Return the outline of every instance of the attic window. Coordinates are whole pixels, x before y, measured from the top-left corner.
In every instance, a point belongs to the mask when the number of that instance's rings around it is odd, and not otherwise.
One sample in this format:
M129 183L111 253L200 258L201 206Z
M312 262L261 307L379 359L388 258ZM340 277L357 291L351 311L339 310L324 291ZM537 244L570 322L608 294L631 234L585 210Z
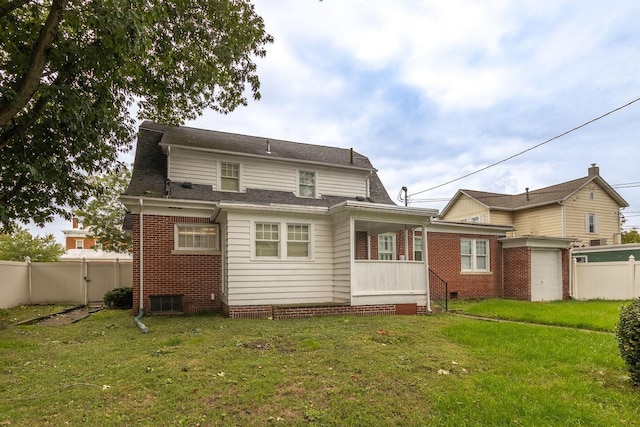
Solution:
M316 190L316 176L315 172L305 171L299 171L299 196L304 197L315 198Z

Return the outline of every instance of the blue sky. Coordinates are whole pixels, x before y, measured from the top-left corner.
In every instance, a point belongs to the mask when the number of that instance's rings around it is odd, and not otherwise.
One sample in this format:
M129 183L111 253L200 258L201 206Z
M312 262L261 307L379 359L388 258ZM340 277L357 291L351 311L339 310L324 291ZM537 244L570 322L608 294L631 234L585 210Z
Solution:
M329 146L352 147L371 159L393 200L403 185L408 187L412 205L441 209L460 187L493 192L518 193L585 176L590 163L597 163L602 177L632 205L625 210L629 226L640 226L640 187L619 188L618 184L639 183L638 136L640 132L640 101L595 123L488 170L431 191L422 192L520 152L640 97L640 1L561 1L455 0L445 1L255 0L256 10L264 18L268 32L276 38L265 58L258 61L262 98L225 116L210 112L185 125Z

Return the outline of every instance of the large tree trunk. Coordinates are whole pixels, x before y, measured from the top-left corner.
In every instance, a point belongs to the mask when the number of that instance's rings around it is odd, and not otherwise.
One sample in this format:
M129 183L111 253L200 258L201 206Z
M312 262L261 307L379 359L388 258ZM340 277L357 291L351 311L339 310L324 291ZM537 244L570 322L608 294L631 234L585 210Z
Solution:
M69 0L53 0L47 19L40 30L38 38L32 50L31 59L29 66L26 72L17 82L14 88L14 96L10 99L0 99L0 129L5 127L24 107L29 101L37 90L44 70L47 63L50 47L62 18L63 12Z

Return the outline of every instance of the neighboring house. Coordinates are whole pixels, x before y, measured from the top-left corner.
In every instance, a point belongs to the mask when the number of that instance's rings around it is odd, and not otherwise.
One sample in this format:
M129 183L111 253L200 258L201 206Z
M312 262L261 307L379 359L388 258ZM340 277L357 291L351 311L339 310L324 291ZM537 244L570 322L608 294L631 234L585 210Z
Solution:
M593 163L585 177L544 188L515 195L460 189L443 210L440 216L443 220L514 226L512 237L533 236L547 236L576 239L576 246L590 246L616 244L621 242L621 232L620 209L630 206L599 174L599 168Z
M202 311L220 311L230 317L298 317L319 314L372 314L423 313L430 310L428 266L420 246L413 237L425 235L428 222L438 210L397 206L393 204L368 158L350 149L320 146L184 127L175 127L145 122L140 127L131 184L121 199L129 211L134 250L134 306L155 313L190 313ZM369 236L383 235L372 244Z
M96 244L96 239L89 236L89 229L83 227L79 222L78 218L72 218L72 229L64 230L62 232L65 236L65 248L68 250L72 250L93 249Z
M635 260L640 261L640 243L635 243L633 244L625 244L605 246L582 247L573 249L572 255L575 260L580 263L607 262L624 261L624 262L628 261L630 256L634 256Z
M84 228L79 222L77 218L72 218L72 229L62 231L65 236L65 242L66 252L60 258L61 261L95 260L110 261L131 261L132 258L130 254L105 251L97 247L96 238L90 237L90 228Z

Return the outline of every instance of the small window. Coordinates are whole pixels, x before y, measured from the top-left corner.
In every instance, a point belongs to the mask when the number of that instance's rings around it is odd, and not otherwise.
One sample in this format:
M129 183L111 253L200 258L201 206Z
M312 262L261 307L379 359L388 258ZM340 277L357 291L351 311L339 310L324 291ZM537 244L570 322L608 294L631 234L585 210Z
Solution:
M270 223L255 223L255 257L279 257L279 225Z
M309 227L308 225L288 225L287 248L287 257L300 257L304 258L309 257L309 248L310 244Z
M165 295L163 296L150 296L151 311L156 313L167 312L167 313L174 312L174 313L183 311L182 304L182 295Z
M573 256L573 257L577 263L587 263L588 261L588 257L585 255L575 255L577 256Z
M416 261L422 261L423 259L423 243L422 236L416 236L414 233L413 248L414 255L413 259Z
M597 215L592 213L588 213L585 220L586 224L586 232L590 234L597 234L598 232L598 219Z
M299 171L299 196L304 197L315 198L316 190L316 177L315 172Z
M378 260L395 260L395 235L390 233L378 235Z
M489 249L488 240L462 239L461 242L461 271L489 271Z
M80 239L76 240L75 241L75 248L78 249L84 249L84 240Z
M176 226L176 235L175 250L215 251L219 249L218 229L216 225L178 224Z
M239 191L240 186L239 183L239 165L231 163L221 163L220 170L220 184L221 190L230 191Z

